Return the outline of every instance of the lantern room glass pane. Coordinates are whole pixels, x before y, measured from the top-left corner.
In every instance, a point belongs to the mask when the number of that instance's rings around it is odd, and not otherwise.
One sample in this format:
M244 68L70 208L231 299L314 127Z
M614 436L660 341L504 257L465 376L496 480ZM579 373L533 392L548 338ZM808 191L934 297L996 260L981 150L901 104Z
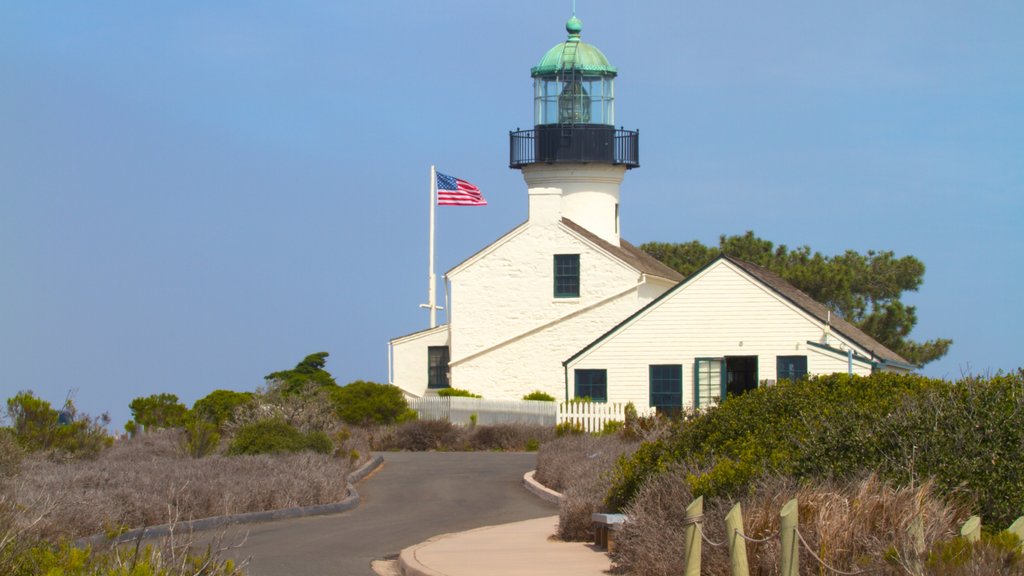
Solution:
M537 77L534 82L535 100L535 125L562 124L566 123L579 124L595 124L614 125L614 79L597 76L576 76L570 81L561 81L557 76Z

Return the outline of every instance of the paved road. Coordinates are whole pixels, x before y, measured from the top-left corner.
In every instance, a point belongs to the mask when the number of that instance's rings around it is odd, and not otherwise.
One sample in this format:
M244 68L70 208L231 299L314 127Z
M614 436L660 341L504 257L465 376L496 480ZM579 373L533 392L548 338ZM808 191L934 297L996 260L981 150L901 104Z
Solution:
M249 535L243 548L232 552L231 557L252 557L248 573L253 576L373 576L370 561L397 554L401 549L423 541L435 535L556 514L557 508L536 498L521 486L523 473L535 468L535 454L486 452L482 453L384 453L384 466L357 486L363 502L355 510L341 514L240 526L227 535L228 541L247 530Z

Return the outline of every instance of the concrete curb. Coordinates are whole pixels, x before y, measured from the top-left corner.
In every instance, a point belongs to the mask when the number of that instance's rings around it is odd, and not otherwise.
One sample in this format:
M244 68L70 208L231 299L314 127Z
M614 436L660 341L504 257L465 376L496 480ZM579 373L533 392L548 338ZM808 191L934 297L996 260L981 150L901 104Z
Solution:
M536 469L526 473L523 478L523 484L526 489L541 499L554 504L559 504L563 498L562 494L547 487L535 480Z
M403 576L439 576L439 573L428 568L419 562L416 557L416 553L419 549L451 536L454 534L449 533L435 536L421 543L406 548L401 551L398 558L398 563L399 573Z
M106 543L120 544L142 538L167 536L175 532L187 532L205 530L235 524L242 524L338 513L352 510L360 504L360 497L354 486L382 464L384 460L381 455L375 455L366 463L348 476L347 483L349 495L340 502L326 504L213 517L135 529L121 534L112 540L105 535L96 535L77 540L76 546L94 545Z

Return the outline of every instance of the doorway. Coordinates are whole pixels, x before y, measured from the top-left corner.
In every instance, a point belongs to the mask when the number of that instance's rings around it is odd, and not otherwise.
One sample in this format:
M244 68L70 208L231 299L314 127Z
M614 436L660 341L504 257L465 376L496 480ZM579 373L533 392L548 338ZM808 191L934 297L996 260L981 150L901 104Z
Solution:
M735 396L758 388L758 356L726 356L726 396Z

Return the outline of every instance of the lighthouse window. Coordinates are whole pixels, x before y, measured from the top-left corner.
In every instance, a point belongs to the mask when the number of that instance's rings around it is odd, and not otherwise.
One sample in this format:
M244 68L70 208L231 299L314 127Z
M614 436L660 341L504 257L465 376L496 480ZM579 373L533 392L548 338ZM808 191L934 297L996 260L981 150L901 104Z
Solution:
M580 295L580 258L579 254L561 254L554 256L554 296L557 298L578 298Z

